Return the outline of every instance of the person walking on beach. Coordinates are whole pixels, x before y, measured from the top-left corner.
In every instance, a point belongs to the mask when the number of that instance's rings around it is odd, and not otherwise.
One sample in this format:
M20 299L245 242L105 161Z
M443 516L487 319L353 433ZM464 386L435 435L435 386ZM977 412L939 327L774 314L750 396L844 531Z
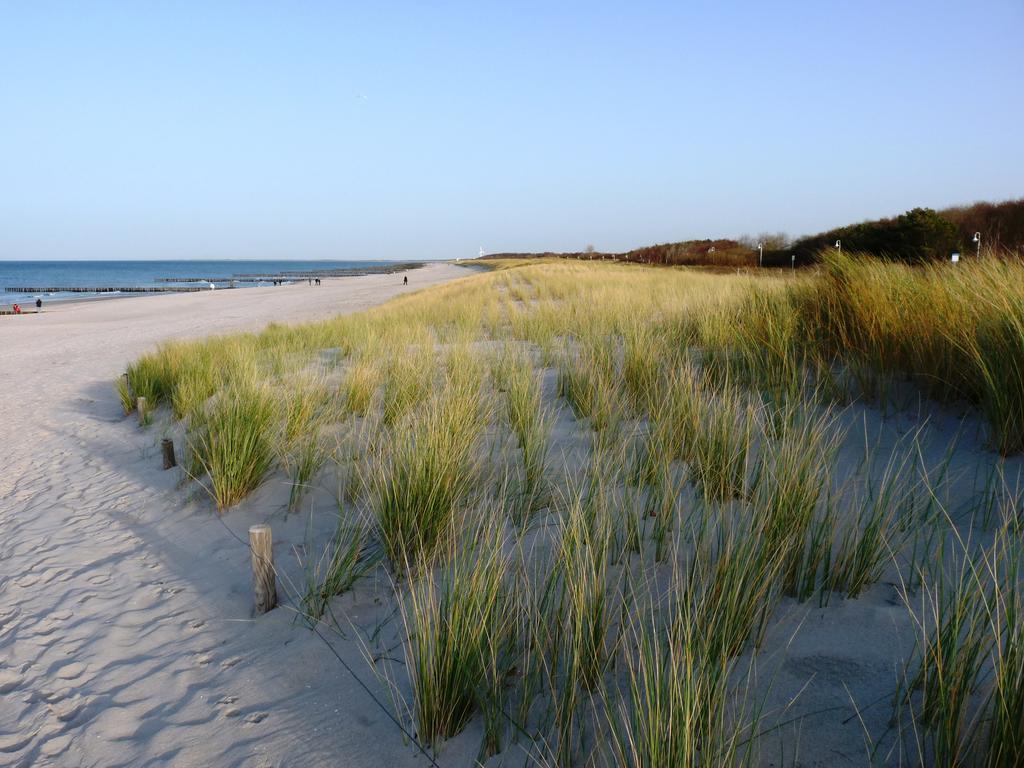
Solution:
M405 276L403 278L403 285L407 286L408 284L408 278L409 277Z
M37 299L35 303L37 310L38 311L40 311L42 306L42 302L41 298L37 298Z

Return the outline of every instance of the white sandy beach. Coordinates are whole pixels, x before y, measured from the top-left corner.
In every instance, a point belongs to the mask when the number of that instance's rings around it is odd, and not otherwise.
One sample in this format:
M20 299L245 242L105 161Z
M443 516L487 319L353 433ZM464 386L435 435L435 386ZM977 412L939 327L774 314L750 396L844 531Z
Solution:
M161 471L156 430L139 431L122 413L112 385L127 363L162 340L260 328L268 323L306 320L360 310L406 292L468 274L459 267L437 263L409 273L410 286L403 289L401 273L329 280L320 287L297 285L50 306L44 314L0 318L0 420L3 442L0 452L0 765L125 766L426 765L332 655L325 643L282 608L252 621L249 552L238 539L259 516L252 511L227 515L222 526L204 504L184 504L177 473ZM355 643L339 648L346 660L373 683Z

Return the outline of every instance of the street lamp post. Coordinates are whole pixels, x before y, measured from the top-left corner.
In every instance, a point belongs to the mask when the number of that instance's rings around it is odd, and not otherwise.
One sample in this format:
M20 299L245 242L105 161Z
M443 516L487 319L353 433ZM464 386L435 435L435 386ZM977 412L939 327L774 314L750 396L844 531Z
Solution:
M981 232L975 232L974 236L972 241L977 244L976 255L978 259L980 259L981 237Z
M763 243L759 241L758 245L759 255L759 268L763 267Z
M835 245L839 253L840 256L841 254L841 240L837 239Z

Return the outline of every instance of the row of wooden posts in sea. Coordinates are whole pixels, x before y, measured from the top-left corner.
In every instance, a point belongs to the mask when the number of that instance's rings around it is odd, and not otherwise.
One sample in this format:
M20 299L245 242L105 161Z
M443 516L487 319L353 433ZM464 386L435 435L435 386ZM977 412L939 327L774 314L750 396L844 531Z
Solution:
M164 283L185 283L196 282L219 283L244 282L275 282L333 277L346 277L379 274L392 274L396 272L414 269L423 265L419 261L386 265L372 265L361 267L332 268L316 270L285 270L275 274L257 273L240 273L227 277L158 277L154 281Z
M5 287L4 291L10 293L134 293L194 292L204 290L197 286L189 286L173 287L169 286L151 287L85 287L78 286L74 287Z

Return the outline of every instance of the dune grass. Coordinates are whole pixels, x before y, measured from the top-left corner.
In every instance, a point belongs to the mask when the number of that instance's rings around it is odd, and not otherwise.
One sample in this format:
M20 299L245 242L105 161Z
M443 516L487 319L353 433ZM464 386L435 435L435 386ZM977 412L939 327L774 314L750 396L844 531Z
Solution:
M480 463L476 449L486 415L478 393L467 382L448 379L440 393L427 398L415 413L410 413L394 432L380 436L374 448L364 484L369 490L371 507L375 515L386 554L395 569L408 568L430 558L438 548L445 544L461 506L469 499L479 480Z
M504 392L508 424L517 441L522 461L522 482L518 518L521 524L527 521L531 513L547 503L550 489L546 476L550 435L553 424L553 417L550 410L543 402L540 380L527 355L513 353L501 356L493 367L498 388Z
M370 527L364 520L358 520L352 524L340 523L334 537L324 549L319 560L309 562L307 566L307 587L302 599L303 613L315 622L323 616L331 599L350 590L359 579L373 569L380 560L379 550L372 544Z
M421 562L417 570L422 576L404 592L400 604L407 631L408 674L412 690L412 709L419 738L430 745L460 732L474 712L484 712L487 721L484 750L489 755L500 747L502 685L514 661L516 623L508 615L510 601L507 590L508 555L504 552L499 526L472 527L473 535L454 538L447 553L437 562Z
M848 363L864 394L885 398L894 376L910 376L927 395L946 401L964 399L978 404L989 426L991 446L1004 455L1024 451L1024 263L996 258L913 267L854 254L829 255L817 280L801 283L789 297L800 323L799 333L817 353Z
M924 467L926 448L915 433L890 454L864 441L862 465L852 462L847 405L908 403L907 393L967 404L987 426L991 449L1006 455L1022 449L1022 267L1008 262L913 268L844 255L807 276L768 279L612 264L555 261L517 265L411 295L358 315L232 337L165 345L128 368L131 389L184 423L193 466L222 510L243 500L278 464L291 480L291 510L333 470L339 477L338 531L310 564L303 609L313 621L380 562L391 574L385 603L400 620L400 659L385 673L401 710L420 739L436 748L480 719L481 760L518 740L531 760L556 765L753 765L770 719L760 706L756 662L780 611L819 596L819 611L837 611L869 594L876 583L898 583L918 645L904 690L892 692L899 713L909 713L911 729L896 738L914 742L925 764L955 764L969 754L988 765L1016 765L1023 696L1019 496L1001 502L1003 525L984 546L970 543L970 524L944 507L950 459Z
M195 438L197 461L209 476L212 494L218 508L222 510L239 502L261 483L273 463L273 448L274 400L265 387L257 383L247 384L237 383L221 393L206 409L201 430Z

